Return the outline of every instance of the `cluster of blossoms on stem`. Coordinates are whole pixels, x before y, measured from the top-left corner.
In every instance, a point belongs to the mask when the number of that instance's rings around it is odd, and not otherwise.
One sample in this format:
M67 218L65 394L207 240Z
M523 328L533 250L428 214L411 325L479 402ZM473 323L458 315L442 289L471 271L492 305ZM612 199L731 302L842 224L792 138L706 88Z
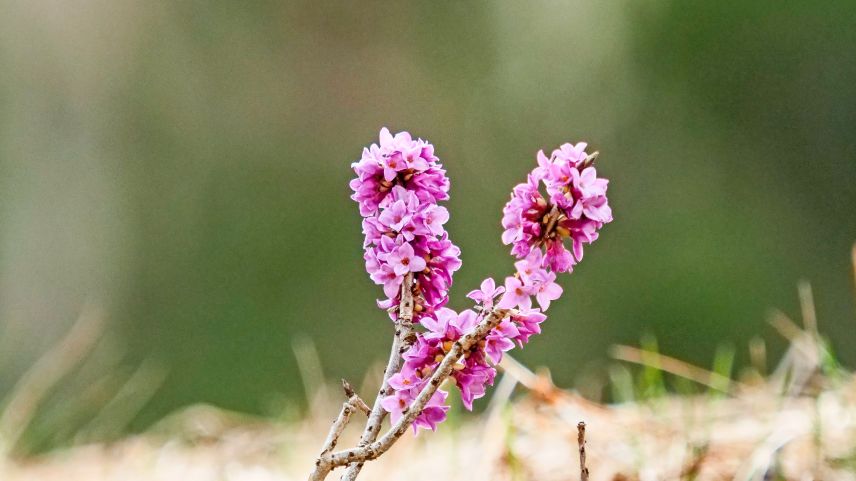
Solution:
M562 289L556 282L556 273L567 272L582 258L582 244L594 242L600 228L613 219L606 197L607 180L597 178L590 156L585 153L586 144L565 144L547 158L543 151L538 153L538 166L528 175L528 182L516 186L503 212L504 242L514 244L512 252L519 260L514 263L516 272L499 287L492 278L485 279L480 287L466 295L476 303L475 308L457 312L446 307L452 273L460 267L459 249L449 242L442 225L448 220L448 211L435 203L448 198L449 183L429 144L402 132L392 137L385 128L381 133L381 143L364 150L362 161L353 164L358 176L351 185L364 217L363 226L366 237L366 266L373 280L383 286L388 299L378 304L385 309L398 305L403 275L414 272L414 318L424 329L404 354L402 368L388 380L393 392L381 401L394 423L407 411L456 342L469 333L487 317L499 313L503 318L484 338L466 351L454 366L450 378L458 389L465 408L472 409L474 400L484 396L487 386L492 385L503 353L527 343L531 335L539 333L551 302L560 297ZM433 429L446 418L448 392L438 389L412 424L415 429ZM563 241L571 238L573 254L566 250ZM546 191L546 197L539 192L542 182Z
M408 273L413 273L414 321L431 315L447 303L453 273L461 267L460 249L450 241L444 227L449 218L449 212L437 202L448 199L449 181L430 143L420 139L413 139L409 133L403 132L393 135L384 127L380 132L379 143L364 149L360 160L351 165L358 177L351 181L352 199L358 202L363 224L366 269L374 283L382 285L386 298L377 303L396 317L394 307L400 303L402 282Z
M608 179L598 178L593 162L596 155L586 155L586 143L565 143L548 157L540 150L537 155L538 166L528 175L527 182L517 185L503 211L502 225L505 230L501 238L505 244L512 244L512 254L519 258L525 258L535 249L544 248L543 264L555 272L568 272L583 258L583 245L595 241L603 225L612 221L612 214L606 195ZM564 239L570 239L572 251L566 250ZM541 190L542 183L545 189L546 197Z
M478 289L471 292L467 295L478 303L477 309L466 309L459 313L449 308L438 309L435 316L422 318L422 325L427 331L417 334L415 342L403 356L404 362L400 371L391 377L389 383L394 392L383 399L382 406L389 412L393 423L401 416L429 381L431 375L460 338L472 331L485 317L491 314L496 298L502 295L498 308L511 297L502 286L497 287L493 278L486 278ZM538 308L534 309L530 307L512 310L484 339L470 348L454 366L450 378L458 389L465 408L471 411L474 400L483 397L488 386L493 384L496 373L495 365L501 361L503 353L528 342L530 336L540 332L540 324L547 318ZM449 408L445 402L448 392L438 389L419 416L414 421L414 430L421 428L436 429L437 424L443 421ZM557 298L562 289L554 283L545 289L552 293L546 297Z

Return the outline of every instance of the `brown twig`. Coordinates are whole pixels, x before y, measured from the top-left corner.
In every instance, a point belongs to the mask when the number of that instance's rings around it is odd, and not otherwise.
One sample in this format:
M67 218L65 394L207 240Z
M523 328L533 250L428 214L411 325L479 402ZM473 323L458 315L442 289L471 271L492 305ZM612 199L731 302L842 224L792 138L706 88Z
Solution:
M577 425L578 433L577 441L578 441L579 452L580 468L581 481L588 481L589 475L589 471L586 465L586 451L585 447L586 443L585 434L586 426L585 422L580 421Z
M344 402L339 414L333 423L324 442L322 449L319 455L319 459L329 453L335 447L339 437L348 423L351 415L356 408L350 398L348 401Z
M309 477L310 481L322 481L332 469L348 464L360 463L377 458L388 450L403 434L411 425L416 418L420 414L443 381L448 378L454 366L466 351L487 336L489 332L499 324L510 312L506 309L494 309L486 316L482 320L473 331L456 341L438 366L425 386L402 417L378 440L364 446L353 449L329 453L319 457L315 468Z
M411 343L410 339L412 335L412 319L414 306L413 293L413 273L408 273L402 282L401 299L399 306L399 314L396 323L396 329L388 362L385 369L380 389L374 403L364 430L361 436L358 446L365 446L375 441L379 435L386 412L381 405L381 400L389 394L389 388L388 381L398 370L402 354L406 351ZM342 481L354 481L362 469L362 463L352 463L342 477Z
M352 400L355 407L361 411L366 415L369 416L371 412L371 410L362 398L359 397L349 382L345 379L341 379L343 389L348 399Z
M360 410L369 416L370 410L366 404L355 392L349 383L344 379L342 379L343 390L348 398L343 404L339 414L333 423L323 444L322 449L319 455L319 459L332 451L335 447L351 416L355 410Z

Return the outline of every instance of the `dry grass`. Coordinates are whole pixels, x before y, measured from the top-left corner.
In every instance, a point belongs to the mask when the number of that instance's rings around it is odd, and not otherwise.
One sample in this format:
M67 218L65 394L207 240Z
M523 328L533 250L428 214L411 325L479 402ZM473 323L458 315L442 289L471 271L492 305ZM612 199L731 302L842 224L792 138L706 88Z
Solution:
M588 465L592 480L717 479L856 480L856 378L830 363L824 342L815 334L781 318L773 321L792 336L791 347L776 371L762 382L734 384L723 388L732 394L719 396L715 391L691 397L668 395L614 405L600 405L553 387L547 378L537 376L514 364L509 364L486 414L478 420L443 426L438 433L405 438L379 461L367 464L364 479L453 480L579 480L577 422L586 421ZM304 479L324 435L335 406L331 401L325 414L296 423L270 423L198 405L168 418L149 433L108 445L94 444L53 453L37 459L7 460L0 471L0 479L12 481L134 480L181 481L209 480L248 481ZM717 378L713 374L652 352L622 349L617 354L648 365L665 365L683 375ZM512 403L507 398L515 384L522 384L529 393ZM357 429L350 427L345 442L354 442Z

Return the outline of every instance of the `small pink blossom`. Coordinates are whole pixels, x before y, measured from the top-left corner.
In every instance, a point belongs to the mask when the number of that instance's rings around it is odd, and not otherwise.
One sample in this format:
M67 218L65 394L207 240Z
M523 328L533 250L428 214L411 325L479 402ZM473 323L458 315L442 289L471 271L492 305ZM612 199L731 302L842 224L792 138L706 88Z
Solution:
M495 334L491 334L486 337L486 344L485 349L486 353L493 363L497 364L501 361L503 352L509 351L514 348L514 343L509 339L502 335Z
M386 260L393 269L396 275L402 276L408 272L418 272L424 270L426 266L426 262L422 257L415 256L413 248L409 243L404 243L388 255Z
M442 390L437 390L432 396L420 415L414 420L413 427L414 433L418 433L418 428L429 429L436 431L437 425L445 421L448 412L450 408L445 403L448 393Z
M407 205L403 200L400 200L395 202L389 207L383 210L378 217L378 221L383 225L399 233L410 220L411 216L408 210Z
M409 372L402 371L402 372L397 373L390 377L389 384L394 390L399 391L417 388L422 384L422 380L413 371Z
M440 206L428 206L421 215L421 219L423 224L432 235L439 236L445 232L443 225L449 220L449 214L447 208Z
M514 344L511 340L518 337L520 333L517 327L512 321L505 319L491 331L491 334L487 336L485 350L488 356L496 365L502 360L502 353L510 350L514 348Z
M511 315L511 318L518 330L518 335L514 338L520 346L528 342L530 336L541 333L540 324L546 320L546 315L540 312L537 310L519 311Z
M534 285L535 295L537 301L542 310L546 311L550 307L550 302L559 298L563 291L562 287L555 283L556 274L552 272L542 270L533 275L535 281Z
M372 280L379 284L383 285L384 294L388 297L395 297L397 294L403 278L401 274L396 273L391 266L387 264L383 264L375 271L370 276Z
M515 262L514 264L516 271L524 281L528 281L536 272L542 271L543 259L542 251L539 249L533 249L525 259Z
M481 304L484 309L491 309L493 306L494 299L499 295L506 291L503 286L497 287L493 278L488 278L483 280L480 286L480 289L474 290L468 293L467 297Z
M531 303L532 287L524 285L523 281L516 277L507 277L505 283L505 293L496 307L507 309L518 306L522 309L527 309L531 308Z
M384 397L381 402L382 407L390 414L390 419L393 424L397 422L401 417L403 413L409 406L412 401L412 398L408 390L399 390L401 391L396 391L391 395Z
M473 401L484 396L486 392L486 386L493 384L496 371L491 367L478 364L473 364L460 371L454 372L453 377L460 392L462 402L467 410L472 410L473 406Z

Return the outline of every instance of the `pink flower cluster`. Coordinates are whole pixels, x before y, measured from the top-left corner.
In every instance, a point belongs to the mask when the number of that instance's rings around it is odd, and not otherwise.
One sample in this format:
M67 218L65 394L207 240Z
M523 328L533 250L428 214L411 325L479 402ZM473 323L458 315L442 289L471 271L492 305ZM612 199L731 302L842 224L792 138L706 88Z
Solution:
M431 144L421 139L413 139L409 133L402 132L392 135L386 127L380 131L380 142L364 149L361 160L351 165L358 177L351 181L352 199L358 202L363 221L365 260L366 268L372 280L383 287L386 298L378 303L381 308L388 309L400 303L401 285L406 274L413 273L414 283L414 320L418 322L423 316L430 315L447 303L453 273L461 267L460 249L450 241L444 227L449 218L448 210L437 203L448 198L449 182Z
M487 386L492 385L503 353L526 343L532 335L538 334L551 302L561 297L562 289L556 282L556 272L568 272L582 257L582 244L594 242L602 225L613 219L605 196L607 180L598 178L585 149L586 144L565 144L548 158L539 151L538 166L528 175L528 182L517 186L503 212L503 242L515 244L512 251L519 259L514 265L517 272L500 287L490 277L467 296L478 304L475 308L457 312L446 307L452 273L460 267L459 249L450 242L443 226L450 215L436 201L448 199L449 183L429 144L402 132L393 136L383 128L380 143L364 150L362 160L352 165L359 177L350 183L363 215L367 269L375 282L383 285L388 299L379 304L386 309L398 303L403 275L414 272L415 317L425 330L417 333L415 341L403 355L403 366L389 380L393 393L382 399L382 405L396 423L429 381L432 374L460 338L469 333L488 316L500 311L505 317L483 340L469 349L454 366L451 376L467 409L472 409L473 401L484 396ZM433 429L446 418L448 392L438 389L413 424L414 429ZM572 238L573 255L564 248L563 238ZM538 190L543 181L547 198Z
M467 309L459 313L447 308L438 309L434 316L421 319L426 332L417 334L416 341L403 356L404 362L400 371L391 377L390 384L394 392L382 400L382 406L389 412L393 424L404 413L428 382L432 373L439 365L458 339L472 331L486 316L490 315L497 297L502 295L497 308L517 298L508 293L504 287L497 287L493 278L482 281L480 288L469 293L468 297L478 302L477 310ZM495 365L501 361L503 353L528 342L531 335L540 333L540 325L547 317L538 309L533 309L529 307L513 310L479 343L468 350L454 367L450 377L459 391L465 408L471 410L475 399L483 397L488 386L493 384L496 373ZM445 420L449 406L444 403L449 393L438 389L423 411L415 420L413 426L415 431L421 428L434 430L439 423ZM561 292L561 287L551 282L549 297L556 298ZM537 276L545 273L538 267L533 267Z
M612 214L606 195L608 180L597 176L596 168L592 165L593 158L586 154L587 143L570 144L566 143L554 151L549 158L540 150L537 156L538 166L529 174L527 182L517 185L503 211L502 225L505 230L502 236L503 244L513 244L512 254L519 258L525 258L536 248L545 247L543 263L556 272L569 272L583 256L583 245L597 240L599 228L612 221ZM564 241L567 237L571 241L572 253L565 248ZM541 183L545 187L546 197L540 192Z

